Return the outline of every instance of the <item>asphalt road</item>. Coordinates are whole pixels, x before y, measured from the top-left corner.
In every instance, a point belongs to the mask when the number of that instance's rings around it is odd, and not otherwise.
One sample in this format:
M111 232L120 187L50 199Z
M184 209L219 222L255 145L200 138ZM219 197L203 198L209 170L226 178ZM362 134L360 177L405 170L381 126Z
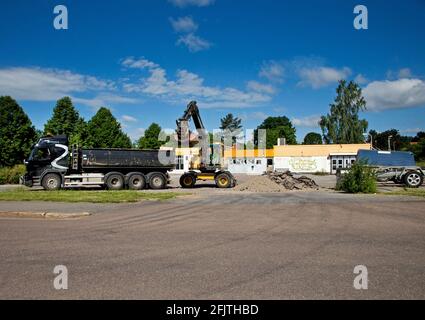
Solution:
M0 202L0 211L23 206L36 210L46 207L71 211L81 210L93 212L92 216L80 220L0 219L0 299L74 299L92 298L179 299L372 299L380 298L397 299L425 299L425 201L413 198L400 198L388 196L356 196L325 192L305 192L280 194L218 193L204 192L180 199L161 202L145 202L134 204L106 205L24 203ZM55 290L53 284L55 276L53 270L56 265L65 265L68 269L68 290ZM355 265L365 265L368 270L368 290L353 289Z

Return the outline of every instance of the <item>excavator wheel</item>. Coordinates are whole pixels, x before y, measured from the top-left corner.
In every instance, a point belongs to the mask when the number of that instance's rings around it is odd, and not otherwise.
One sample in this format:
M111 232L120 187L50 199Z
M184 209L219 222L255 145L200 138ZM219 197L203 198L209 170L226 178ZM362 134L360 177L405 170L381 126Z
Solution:
M215 178L215 182L217 187L220 188L229 188L231 187L233 183L232 182L233 180L231 175L225 172L221 172L223 173L219 173Z
M196 183L196 176L192 174L183 174L180 179L180 184L182 187L183 188L193 188Z

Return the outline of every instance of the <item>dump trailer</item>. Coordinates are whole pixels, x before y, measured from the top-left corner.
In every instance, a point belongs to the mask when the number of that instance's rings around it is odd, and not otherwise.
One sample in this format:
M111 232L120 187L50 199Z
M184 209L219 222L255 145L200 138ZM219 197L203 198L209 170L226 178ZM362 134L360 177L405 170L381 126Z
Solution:
M381 182L393 181L394 183L403 184L407 187L412 188L417 188L423 184L424 176L424 171L416 165L412 152L392 151L364 150L359 150L357 156L357 160L365 163L375 170L377 180Z
M158 189L164 189L170 181L168 171L175 169L175 159L174 152L169 150L149 150L80 148L74 145L69 151L67 136L62 136L42 137L37 144L33 146L30 157L25 162L28 171L21 179L21 183L27 186L41 186L47 190L55 190L68 187L91 186L101 186L113 190L119 190L127 188L134 190L140 190L145 188Z

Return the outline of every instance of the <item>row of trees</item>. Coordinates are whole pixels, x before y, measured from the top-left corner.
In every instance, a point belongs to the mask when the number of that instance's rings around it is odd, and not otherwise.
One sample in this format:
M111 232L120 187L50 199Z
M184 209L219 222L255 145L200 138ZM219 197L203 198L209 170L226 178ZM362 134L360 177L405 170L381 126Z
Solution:
M0 101L0 167L12 166L21 163L28 155L32 146L41 136L48 135L57 135L64 134L68 136L71 145L76 144L81 146L93 148L130 148L134 147L129 136L122 131L121 125L113 115L109 109L103 107L99 109L95 115L87 122L80 116L69 97L65 97L57 101L52 117L45 123L44 130L36 130L31 121L22 108L15 100L8 96L1 96ZM161 144L158 140L158 136L161 129L158 125L154 123L146 130L145 135L136 143L136 147L145 148L159 148Z
M80 116L69 97L65 97L57 101L52 117L46 123L43 131L36 131L30 120L18 103L10 97L0 97L0 167L13 165L21 162L28 154L33 143L43 135L53 135L66 134L70 139L70 143L93 148L125 148L158 149L164 142L158 140L162 128L156 123L151 124L144 134L134 145L129 136L122 131L121 125L108 109L103 107L87 122ZM362 95L361 88L355 83L342 80L337 87L335 100L330 106L330 112L320 118L319 124L322 130L322 134L311 132L305 136L303 144L311 144L334 143L338 144L363 143L365 139L364 135L367 131L368 125L367 121L359 118L359 112L366 110L366 102ZM409 150L415 153L417 159L425 159L425 133L420 133L414 138L401 136L397 130L392 129L381 133L371 130L369 136L375 148L386 150L388 146L388 137L391 136L391 149L396 150ZM297 144L295 127L286 116L266 118L254 131L254 145L245 145L246 148L257 147L259 142L258 129L267 129L266 142L266 148L273 148L279 138L284 138L287 144ZM221 130L235 132L242 131L241 120L229 112L221 121ZM233 142L238 142L236 137Z

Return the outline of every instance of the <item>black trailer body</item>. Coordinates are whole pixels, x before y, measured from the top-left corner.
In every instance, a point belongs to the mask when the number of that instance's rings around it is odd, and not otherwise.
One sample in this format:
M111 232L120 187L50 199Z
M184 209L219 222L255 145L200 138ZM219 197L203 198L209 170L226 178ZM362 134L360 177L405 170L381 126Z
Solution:
M80 161L81 171L88 173L95 172L108 172L112 170L118 170L124 173L127 173L136 170L144 173L148 173L154 170L165 172L174 168L174 157L172 158L171 151L165 150L146 150L112 149L80 149Z
M64 136L44 137L33 147L30 157L26 162L27 172L21 179L21 183L30 186L40 186L48 190L56 190L64 187L101 186L115 190L119 190L127 187L134 190L139 190L149 187L153 189L163 189L170 182L168 171L175 169L175 159L174 152L170 150L144 150L122 149L82 149L74 146L70 151L68 145L68 139Z

